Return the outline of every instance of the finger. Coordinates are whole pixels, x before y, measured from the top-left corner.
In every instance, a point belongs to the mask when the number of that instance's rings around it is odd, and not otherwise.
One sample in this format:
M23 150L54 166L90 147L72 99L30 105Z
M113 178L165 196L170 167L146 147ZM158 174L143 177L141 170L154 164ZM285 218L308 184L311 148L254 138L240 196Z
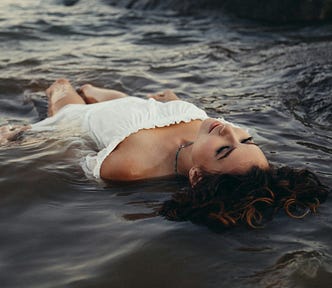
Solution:
M5 134L3 133L8 133L10 131L10 127L11 126L8 125L0 127L0 133Z
M170 89L168 89L164 91L165 95L169 97L173 97L171 98L177 97L175 93Z
M158 100L161 98L159 96L155 95L151 95L153 94L149 95L148 96L147 95L148 99L153 99Z
M152 98L157 99L162 98L166 95L165 94L164 92L159 92L155 94L147 94L148 99L149 98Z

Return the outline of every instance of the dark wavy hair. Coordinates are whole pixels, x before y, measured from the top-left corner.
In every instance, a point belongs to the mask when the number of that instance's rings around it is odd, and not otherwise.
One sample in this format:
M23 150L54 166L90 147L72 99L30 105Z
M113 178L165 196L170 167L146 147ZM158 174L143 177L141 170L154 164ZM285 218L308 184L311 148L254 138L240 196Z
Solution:
M276 168L271 166L269 169L265 170L255 167L244 175L214 174L205 174L202 180L193 187L186 191L176 193L171 200L164 202L158 213L170 220L180 221L189 220L195 223L202 224L215 228L223 228L235 226L243 223L253 228L262 227L264 222L271 220L278 211L283 209L288 216L299 219L305 217L310 211L316 213L318 206L327 199L328 192L328 188L322 184L315 174L306 169L298 170L287 167Z

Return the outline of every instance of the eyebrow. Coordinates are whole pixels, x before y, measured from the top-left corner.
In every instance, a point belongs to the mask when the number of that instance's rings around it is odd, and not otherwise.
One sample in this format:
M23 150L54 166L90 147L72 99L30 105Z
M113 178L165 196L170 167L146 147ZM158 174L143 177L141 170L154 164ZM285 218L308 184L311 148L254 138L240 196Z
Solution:
M236 147L233 148L229 150L229 151L225 153L226 154L222 156L217 159L218 160L224 159L225 158L229 156L236 148ZM246 145L253 145L258 146L256 143L249 143Z

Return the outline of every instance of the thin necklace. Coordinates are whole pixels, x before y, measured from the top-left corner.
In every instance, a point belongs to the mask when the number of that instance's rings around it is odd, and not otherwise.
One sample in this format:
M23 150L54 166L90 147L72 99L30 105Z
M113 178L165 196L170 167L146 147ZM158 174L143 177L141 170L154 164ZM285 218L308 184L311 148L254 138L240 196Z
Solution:
M182 149L187 147L193 144L195 142L190 142L180 145L178 149L177 150L175 157L175 162L174 171L177 177L179 175L178 172L177 165L178 167L178 160L179 154Z

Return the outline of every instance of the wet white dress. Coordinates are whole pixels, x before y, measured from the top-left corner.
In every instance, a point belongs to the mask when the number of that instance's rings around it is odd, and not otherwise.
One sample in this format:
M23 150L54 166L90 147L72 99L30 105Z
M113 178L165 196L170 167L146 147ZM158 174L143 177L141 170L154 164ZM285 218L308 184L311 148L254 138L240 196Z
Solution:
M206 112L192 104L181 100L177 100L164 103L151 99L147 100L135 97L126 97L119 99L87 105L79 104L71 104L66 106L55 115L42 121L32 125L32 131L67 130L89 136L97 145L99 151L94 151L84 156L81 162L82 167L88 177L93 176L100 179L100 171L101 165L105 158L128 136L142 129L148 129L156 127L163 127L182 122L189 122L193 120L203 120L208 118Z

